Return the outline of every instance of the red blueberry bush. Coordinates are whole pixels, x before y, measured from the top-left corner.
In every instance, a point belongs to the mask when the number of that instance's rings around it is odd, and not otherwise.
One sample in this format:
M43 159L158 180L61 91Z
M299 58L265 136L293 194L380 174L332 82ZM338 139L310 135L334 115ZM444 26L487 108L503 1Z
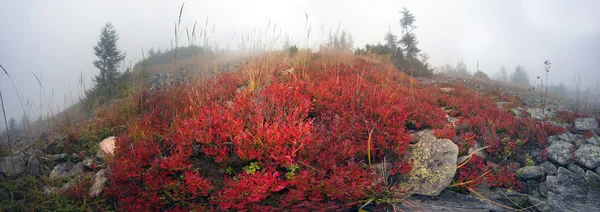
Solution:
M450 93L432 85L423 85L399 71L359 58L347 63L316 58L303 65L294 66L281 62L256 61L248 65L240 72L221 74L214 79L191 85L174 86L170 91L140 94L132 98L135 117L109 120L125 127L119 132L116 155L110 166L110 184L104 195L115 200L120 208L126 211L183 210L187 209L214 210L277 210L288 209L311 210L334 210L361 205L371 195L387 188L366 161L379 164L385 156L393 155L398 159L391 174L404 174L411 170L410 161L404 159L412 132L423 129L434 129L436 136L453 140L459 147L462 156L478 142L487 148L490 160L475 157L458 171L456 182L486 182L491 186L516 187L518 183L512 173L517 167L503 164L493 167L492 161L497 162L519 151L518 147L528 145L546 145L548 136L561 131L546 123L512 116L508 111L495 107L495 101L509 101L511 105L519 105L518 99L497 93L479 94L463 86L451 84L443 85L454 88ZM446 123L446 113L459 119L453 126ZM495 170L493 174L480 175L491 169ZM295 71L287 74L280 71L291 69Z

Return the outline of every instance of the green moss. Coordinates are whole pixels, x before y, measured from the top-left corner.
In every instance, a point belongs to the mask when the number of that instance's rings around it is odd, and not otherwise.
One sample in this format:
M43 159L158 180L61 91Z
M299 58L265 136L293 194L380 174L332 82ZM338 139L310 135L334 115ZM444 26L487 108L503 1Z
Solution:
M534 166L535 164L531 156L530 155L526 153L525 156L525 166Z
M259 164L257 163L259 162L252 162L251 164L243 168L246 173L248 174L252 174L257 173L255 172L261 169L261 168Z
M227 174L232 175L234 174L234 171L232 167L227 167L227 169L225 171Z
M516 173L515 175L518 177L522 177L524 174L524 170L523 169L519 169Z
M295 164L291 164L291 165L287 167L288 171L286 174L286 179L291 180L293 180L296 172L299 168L299 166Z
M521 139L517 139L515 142L516 146L522 146L523 145L523 141Z

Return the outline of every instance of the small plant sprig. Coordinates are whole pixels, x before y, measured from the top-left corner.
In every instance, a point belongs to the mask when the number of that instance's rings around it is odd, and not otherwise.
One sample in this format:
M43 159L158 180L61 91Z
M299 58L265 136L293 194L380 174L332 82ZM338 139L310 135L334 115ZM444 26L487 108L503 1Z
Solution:
M548 77L551 66L551 65L550 61L546 60L544 63L545 72L546 80L545 88L542 106L542 110L543 110L542 114L545 115L546 108L546 103L548 90L548 86L549 82L548 81Z

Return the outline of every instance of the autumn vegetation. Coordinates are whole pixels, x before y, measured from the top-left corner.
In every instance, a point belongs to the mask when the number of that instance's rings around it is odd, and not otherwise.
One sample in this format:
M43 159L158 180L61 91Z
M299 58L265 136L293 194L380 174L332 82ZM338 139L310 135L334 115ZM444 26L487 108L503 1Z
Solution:
M163 210L178 211L193 208L201 210L275 210L290 209L331 210L362 206L367 199L375 199L377 203L398 203L412 191L401 184L389 182L393 176L411 171L411 162L404 159L411 141L411 134L418 130L433 129L437 137L452 139L459 147L461 156L468 155L467 150L479 142L486 146L487 160L473 154L469 160L460 166L452 186L465 191L484 183L491 187L523 188L513 174L522 164L506 162L510 158L519 157L529 148L546 146L548 136L562 133L563 129L526 117L515 117L506 109L498 108L495 102L506 101L508 105L524 107L516 97L503 95L499 90L480 94L459 83L446 82L426 85L398 70L386 59L331 52L305 53L301 52L293 56L285 52L271 52L242 67L237 72L220 74L191 83L178 85L169 90L152 92L143 91L107 107L106 113L99 113L93 128L112 128L118 137L116 154L107 165L110 171L110 184L103 196L123 210ZM375 172L375 165L385 160L394 164L387 180ZM448 123L447 115L458 118L454 123Z

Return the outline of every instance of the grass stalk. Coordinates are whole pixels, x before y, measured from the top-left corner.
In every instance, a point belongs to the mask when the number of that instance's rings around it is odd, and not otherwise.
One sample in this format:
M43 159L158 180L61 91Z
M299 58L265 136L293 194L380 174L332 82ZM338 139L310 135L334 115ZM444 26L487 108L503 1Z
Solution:
M29 130L30 135L32 136L33 134L29 123L29 119L27 116L27 111L26 111L21 97L12 78L8 73L6 69L1 65L0 66L0 67L8 77L12 84L18 99L21 107L23 111L26 121L27 126Z

